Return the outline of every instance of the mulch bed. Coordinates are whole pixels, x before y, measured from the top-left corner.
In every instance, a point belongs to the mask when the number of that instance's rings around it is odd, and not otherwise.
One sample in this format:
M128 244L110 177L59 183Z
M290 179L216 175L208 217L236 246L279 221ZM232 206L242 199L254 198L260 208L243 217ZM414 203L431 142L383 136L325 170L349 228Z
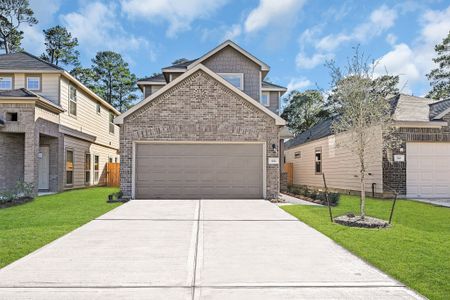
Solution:
M345 215L334 218L335 223L337 223L343 225L352 227L371 228L385 228L390 226L387 221L380 219L372 217L367 216L363 219L362 220L360 216L356 216L352 214L347 214L349 215Z
M17 199L3 202L0 202L0 209L5 208L11 207L24 204L29 202L33 200L35 198L28 197L25 197Z
M291 193L287 192L282 192L285 194L299 199L302 200L314 203L319 204L326 206L328 205L327 201L315 200L311 198L301 195ZM337 205L334 203L333 203L329 203L331 204L329 205L333 207Z

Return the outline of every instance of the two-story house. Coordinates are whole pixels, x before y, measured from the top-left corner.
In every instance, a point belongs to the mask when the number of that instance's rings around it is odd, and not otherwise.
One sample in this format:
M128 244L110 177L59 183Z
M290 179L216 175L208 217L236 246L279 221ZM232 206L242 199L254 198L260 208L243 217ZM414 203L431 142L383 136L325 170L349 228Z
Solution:
M114 120L121 128L121 189L126 197L142 199L176 199L269 198L278 197L279 187L281 142L285 128L285 122L279 115L280 98L286 88L264 81L270 70L269 66L231 41L226 41L197 59L163 68L161 74L141 80L137 83L145 95L145 99Z
M106 174L105 166L107 162L116 162L119 158L119 131L112 121L119 113L115 108L94 93L63 69L25 52L0 55L0 190L13 188L18 180L34 184L35 190L54 192L104 183Z

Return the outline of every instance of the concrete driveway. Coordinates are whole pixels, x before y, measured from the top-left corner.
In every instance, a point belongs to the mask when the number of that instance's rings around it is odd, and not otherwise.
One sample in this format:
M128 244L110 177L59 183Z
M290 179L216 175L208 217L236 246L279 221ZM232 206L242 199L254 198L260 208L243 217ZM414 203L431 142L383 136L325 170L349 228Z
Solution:
M0 299L218 299L393 299L416 299L420 297L383 273L367 264L337 245L333 241L266 201L260 200L136 200L123 205L25 257L0 270Z

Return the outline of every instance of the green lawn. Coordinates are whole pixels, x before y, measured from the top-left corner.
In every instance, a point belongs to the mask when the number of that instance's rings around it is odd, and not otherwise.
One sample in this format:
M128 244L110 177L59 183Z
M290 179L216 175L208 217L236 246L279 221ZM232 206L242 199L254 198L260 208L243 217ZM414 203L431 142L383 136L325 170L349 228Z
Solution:
M91 188L87 189L75 190L52 195L37 197L34 201L21 205L8 208L0 209L0 268L20 258L101 215L118 206L120 204L110 204L106 203L107 195L117 191L117 188Z
M289 206L282 206L284 210L328 236L344 247L385 272L431 299L448 299L450 292L450 208L436 207L431 205L405 200L398 200L392 227L387 229L370 229L352 228L330 223L327 207L293 205ZM388 220L391 202L387 200L367 199L367 214ZM339 205L333 209L333 214L337 216L349 212L358 212L359 202L359 197L343 195L341 199Z

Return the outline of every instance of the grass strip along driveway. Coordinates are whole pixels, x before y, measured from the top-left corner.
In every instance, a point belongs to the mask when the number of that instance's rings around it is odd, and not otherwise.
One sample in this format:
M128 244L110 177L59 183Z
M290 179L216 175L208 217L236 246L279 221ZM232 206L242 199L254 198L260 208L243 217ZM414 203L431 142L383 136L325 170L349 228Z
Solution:
M21 205L0 210L0 268L22 257L101 215L118 206L120 204L110 204L106 203L107 195L117 191L117 188L87 188L89 189L74 190L52 195L42 196L37 197L34 201Z
M450 209L412 201L398 200L394 215L392 227L387 229L372 229L352 228L330 223L327 207L291 205L281 207L286 211L331 238L339 244L370 263L385 272L431 299L447 299L450 292ZM366 207L367 215L378 217L387 220L389 216L392 201L372 199L368 198ZM338 206L333 209L334 217L349 212L357 213L359 209L359 197L342 195Z

